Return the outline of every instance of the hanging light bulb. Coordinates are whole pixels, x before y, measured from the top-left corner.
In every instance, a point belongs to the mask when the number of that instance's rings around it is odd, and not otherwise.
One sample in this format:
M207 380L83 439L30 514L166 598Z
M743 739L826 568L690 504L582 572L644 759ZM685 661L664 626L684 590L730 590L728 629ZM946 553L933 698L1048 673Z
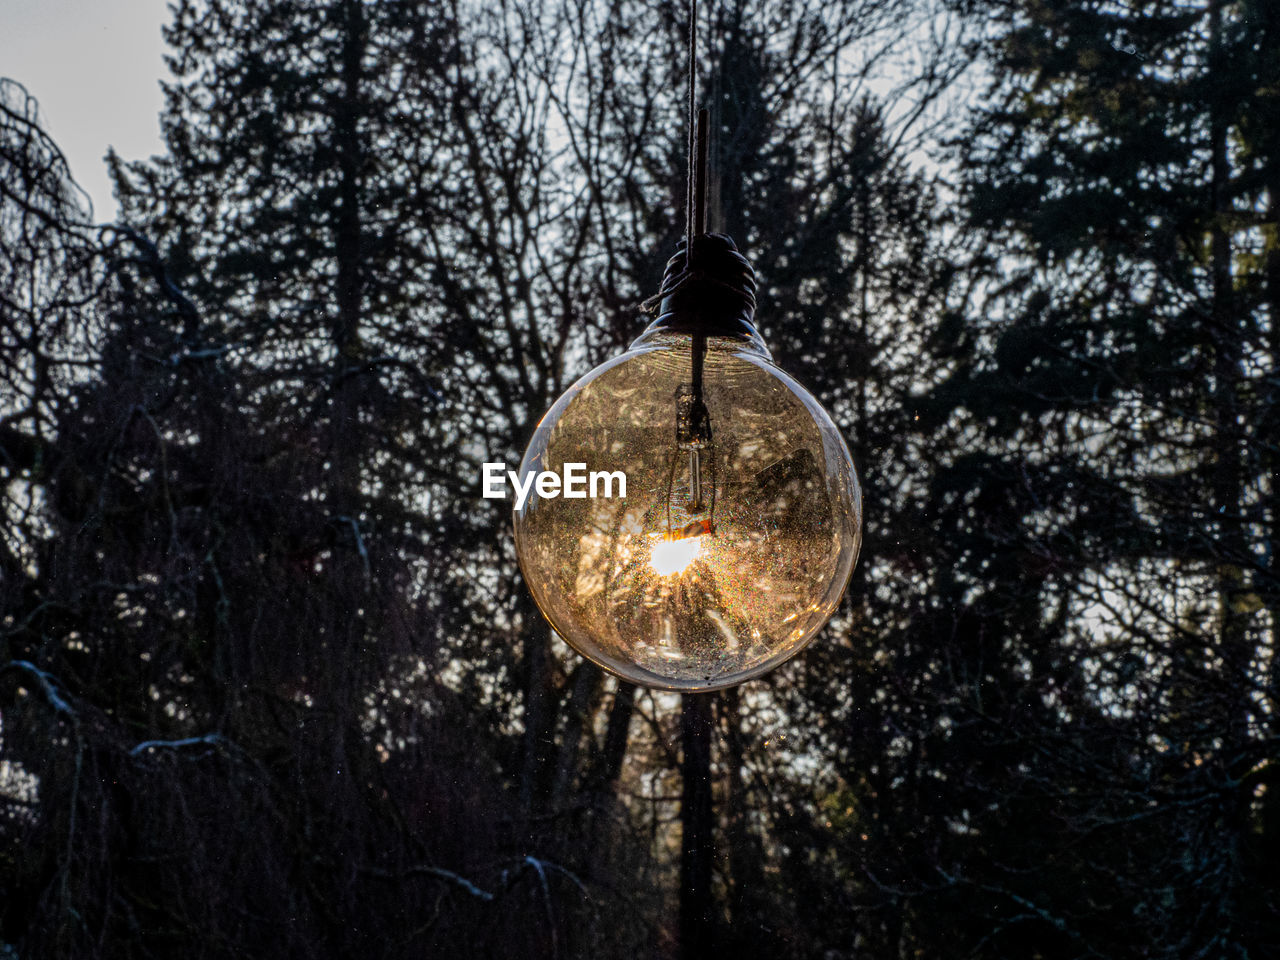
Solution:
M697 6L690 4L690 130L688 234L681 249L668 263L654 320L625 353L593 369L568 389L542 419L523 457L518 482L531 493L514 510L515 541L521 570L536 602L557 632L578 652L633 684L690 692L724 688L759 676L800 652L833 614L849 580L861 542L860 484L847 447L829 416L811 394L777 366L753 324L756 286L753 270L728 237L704 233L707 111L693 119ZM584 496L543 496L529 474L567 473L565 464L585 464L593 479ZM596 496L596 476L625 476L625 496Z
M683 250L669 262L658 317L624 354L590 371L562 396L540 422L519 468L522 483L530 472L563 471L566 463L585 463L589 471L625 475L626 497L541 497L535 489L514 513L516 547L526 582L551 625L574 649L630 682L679 691L709 690L736 684L768 671L800 651L832 615L848 582L860 545L861 514L859 482L847 447L832 420L809 393L775 364L753 325L755 277L728 237L702 234L693 241L693 269L686 270Z

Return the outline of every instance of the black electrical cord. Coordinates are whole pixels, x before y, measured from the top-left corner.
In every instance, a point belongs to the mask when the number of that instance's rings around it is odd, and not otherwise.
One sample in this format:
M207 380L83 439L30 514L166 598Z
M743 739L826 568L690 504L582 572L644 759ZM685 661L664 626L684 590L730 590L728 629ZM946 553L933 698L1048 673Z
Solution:
M707 170L708 110L697 110L696 97L697 50L697 0L690 0L688 23L688 104L689 142L687 172L686 237L684 273L686 277L692 276L696 268L695 257L695 240L705 233L706 180ZM692 337L692 382L694 427L700 437L705 433L705 441L710 442L710 422L703 399L703 371L706 348L706 334L697 330Z
M708 127L708 110L697 110L696 95L697 52L697 0L690 0L688 34L689 59L688 92L689 145L688 166L685 259L684 272L686 277L693 277L698 265L695 257L696 241L705 234ZM710 516L714 517L716 472L715 465L716 453L710 416L704 400L704 368L707 340L706 331L694 330L691 340L691 396L687 412L691 422L684 427L690 431L692 444L699 448L705 448L711 462ZM691 504L695 510L703 508L700 489L690 489ZM691 475L691 483L701 485L700 472Z
M689 134L687 167L686 228L683 249L669 260L659 293L644 303L645 312L658 316L645 333L666 331L691 337L691 378L677 395L677 450L693 447L707 456L711 486L709 504L703 504L697 491L690 491L696 509L710 508L708 526L713 528L719 470L711 420L704 398L704 369L709 337L749 339L757 336L751 322L755 308L755 273L729 237L706 232L709 129L709 111L697 109L697 0L689 0L688 33L688 108ZM668 471L667 536L673 537L670 509L677 452Z
M697 0L690 0L688 22L688 104L689 142L687 164L686 232L686 270L690 265L688 261L691 255L694 237L702 233L702 214L695 199L706 171L697 169L698 155L700 119L696 106L697 32Z

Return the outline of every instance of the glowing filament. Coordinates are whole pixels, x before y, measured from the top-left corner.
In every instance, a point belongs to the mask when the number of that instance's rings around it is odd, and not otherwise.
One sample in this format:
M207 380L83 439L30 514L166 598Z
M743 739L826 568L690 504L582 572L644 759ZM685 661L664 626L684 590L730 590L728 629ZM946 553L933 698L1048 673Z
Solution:
M651 553L650 566L659 576L670 576L684 572L694 560L700 557L703 551L703 538L699 536L684 539L660 540L654 543Z

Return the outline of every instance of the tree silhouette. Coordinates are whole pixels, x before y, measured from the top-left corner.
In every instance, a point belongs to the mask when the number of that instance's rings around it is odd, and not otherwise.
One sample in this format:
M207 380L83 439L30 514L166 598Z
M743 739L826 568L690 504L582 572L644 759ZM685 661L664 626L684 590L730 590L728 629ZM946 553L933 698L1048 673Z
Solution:
M0 635L0 954L30 956L687 956L704 949L747 957L1265 957L1277 937L1274 706L1277 242L1277 14L1262 0L1031 3L1020 0L719 0L703 4L699 87L712 117L710 228L733 234L760 278L757 322L776 359L816 394L848 437L864 480L865 547L844 607L804 657L744 688L689 702L620 684L556 640L519 578L505 505L480 498L480 463L518 460L542 413L579 375L631 342L683 228L685 7L657 0L521 3L179 0L172 9L164 155L139 163L110 158L125 222L97 226L22 88L0 85ZM947 98L974 57L987 87L970 101Z

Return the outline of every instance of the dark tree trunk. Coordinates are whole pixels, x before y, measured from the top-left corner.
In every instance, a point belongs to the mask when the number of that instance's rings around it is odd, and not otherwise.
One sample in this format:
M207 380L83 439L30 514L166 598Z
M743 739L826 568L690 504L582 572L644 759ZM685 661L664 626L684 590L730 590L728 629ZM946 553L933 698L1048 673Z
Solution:
M333 110L334 149L338 171L338 204L334 216L333 252L335 273L334 312L330 334L333 351L331 378L334 385L331 431L327 455L332 466L330 499L335 515L355 515L354 505L359 502L360 464L356 453L360 402L358 379L347 376L358 352L364 297L362 263L364 250L361 206L363 155L359 119L362 108L362 62L367 48L367 28L360 2L346 0L341 8L341 91Z
M1248 689L1251 654L1246 637L1247 616L1238 607L1238 596L1245 592L1245 564L1248 556L1242 526L1243 482L1240 443L1238 385L1241 367L1241 328L1234 302L1231 240L1224 223L1232 210L1228 193L1231 176L1228 122L1223 104L1214 101L1210 113L1212 189L1211 249L1215 427L1217 460L1212 481L1214 506L1218 521L1218 591L1222 617L1220 645L1225 665L1238 689ZM1222 49L1221 0L1210 7L1210 71L1219 76L1225 71ZM1247 738L1244 710L1233 709L1228 722L1239 736Z
M726 836L731 882L729 897L730 919L735 931L743 931L750 921L752 903L759 897L763 886L759 846L749 827L750 799L743 773L747 759L747 750L743 735L738 688L732 688L724 693L718 703L722 711L726 749Z
M361 238L362 228L360 215L362 154L358 117L360 113L362 61L366 44L366 28L360 2L348 0L342 7L343 27L341 74L343 91L335 115L336 153L340 176L335 246L336 260L336 302L337 312L333 341L338 353L340 366L346 361L357 340L363 295L361 273L362 245Z
M1280 129L1276 126L1280 118L1280 94L1273 94L1263 122L1268 133L1263 140L1269 170L1267 190L1269 199L1267 216L1274 238L1267 248L1265 266L1268 310L1270 322L1268 347L1272 373L1272 394L1267 405L1268 423L1261 432L1263 436L1275 437L1280 430L1280 343ZM1267 530L1267 580L1265 590L1274 647L1280 628L1280 500L1280 451L1273 442L1266 453L1270 506ZM1280 14L1270 13L1265 30L1261 31L1264 47L1273 50L1280 41ZM1268 685L1273 699L1280 693L1280 680L1274 660ZM1274 52L1267 60L1280 58Z
M1280 452L1274 443L1267 454L1270 498L1269 525L1266 531L1268 580L1265 594L1268 599L1273 648L1280 637ZM1274 372L1280 369L1280 244L1272 244L1267 254L1268 307L1272 319L1269 346L1274 385L1273 390L1280 391L1280 377ZM1272 158L1272 181L1269 188L1270 200L1269 219L1276 236L1280 238L1280 150ZM1280 692L1280 676L1273 661L1269 683L1269 687L1273 700ZM1280 405L1280 397L1274 395L1271 400L1272 413L1269 419L1280 428L1276 407Z
M634 710L636 687L628 683L620 683L610 711L596 781L599 789L612 791L620 775L628 744L630 725Z
M619 777L626 757L631 721L634 711L636 687L628 683L621 683L610 707L603 742L592 759L586 789L593 807L590 822L592 847L607 828L619 803L617 791Z
M578 780L579 768L582 762L582 743L588 718L593 715L599 703L603 674L600 668L590 661L583 660L577 665L570 683L570 693L565 713L564 730L558 754L552 795L555 807L562 808L569 804Z
M555 704L552 677L553 667L547 627L536 610L531 610L524 632L525 702L523 757L523 768L521 772L521 804L526 813L535 814L544 811L550 796L551 779L555 754Z
M711 885L714 854L711 766L711 694L687 694L682 697L682 794L681 807L682 845L680 877L679 924L680 957L685 960L710 957L715 941Z

